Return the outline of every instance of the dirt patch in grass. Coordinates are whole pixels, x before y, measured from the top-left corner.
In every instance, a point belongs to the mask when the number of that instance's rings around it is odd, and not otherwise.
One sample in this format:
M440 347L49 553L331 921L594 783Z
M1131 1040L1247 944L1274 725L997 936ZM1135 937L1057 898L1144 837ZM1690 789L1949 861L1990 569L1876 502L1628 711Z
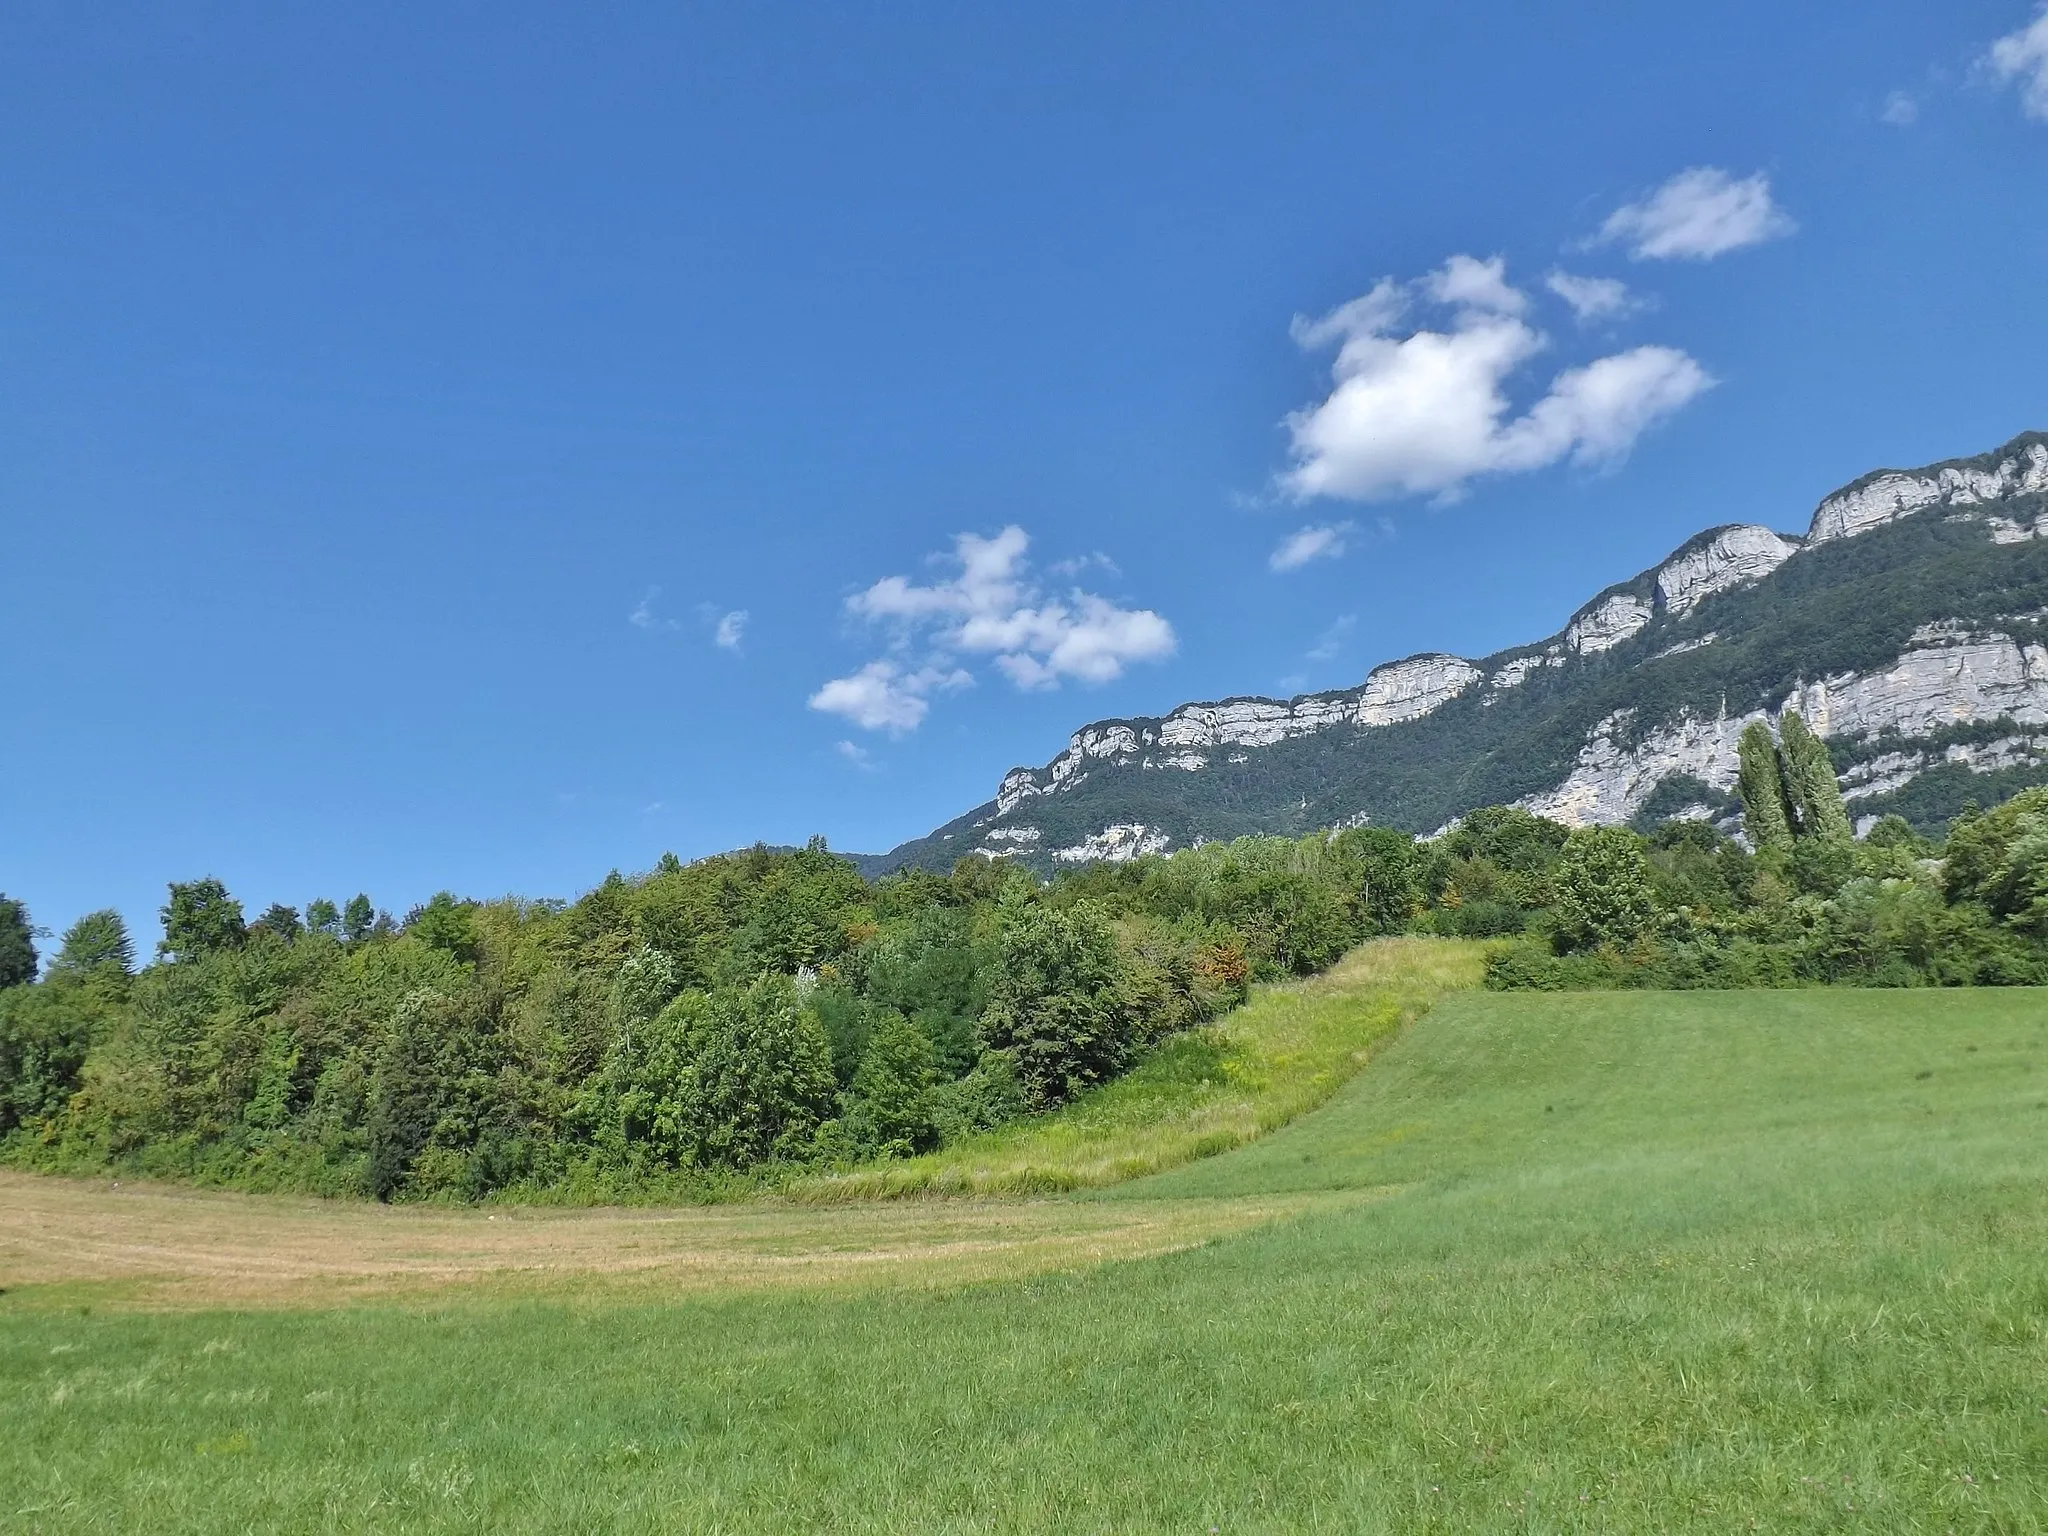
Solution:
M662 1293L861 1284L946 1284L1081 1267L1184 1248L1330 1203L1330 1197L1090 1202L1051 1199L914 1201L826 1208L776 1202L708 1208L608 1209L390 1207L202 1191L163 1185L73 1180L0 1171L0 1288L14 1304L93 1302L128 1307L295 1306L447 1295L452 1288L488 1283L491 1290L551 1290L564 1282Z

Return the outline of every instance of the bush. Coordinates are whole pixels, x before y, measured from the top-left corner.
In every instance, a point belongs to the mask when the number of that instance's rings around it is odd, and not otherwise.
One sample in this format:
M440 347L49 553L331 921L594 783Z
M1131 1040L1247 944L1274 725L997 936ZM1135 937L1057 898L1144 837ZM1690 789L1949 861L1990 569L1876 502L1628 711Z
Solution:
M81 1072L93 1039L98 1010L94 994L82 984L0 989L0 1135L63 1109L79 1086Z
M1567 948L1627 947L1643 937L1656 924L1657 912L1650 869L1641 838L1621 827L1591 827L1573 831L1562 848L1557 875L1557 934Z

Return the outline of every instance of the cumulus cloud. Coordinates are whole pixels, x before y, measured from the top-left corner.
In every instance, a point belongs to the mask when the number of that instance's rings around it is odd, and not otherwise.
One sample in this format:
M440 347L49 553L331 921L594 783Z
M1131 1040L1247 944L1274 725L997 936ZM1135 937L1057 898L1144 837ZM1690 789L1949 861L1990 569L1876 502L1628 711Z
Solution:
M2031 23L1998 39L1992 44L1985 61L1996 79L2003 84L2018 81L2022 111L2031 118L2048 122L2048 5L2044 5Z
M1439 303L1507 315L1521 315L1529 307L1526 295L1510 286L1505 280L1505 260L1501 255L1483 260L1460 254L1450 257L1443 268L1425 277L1423 284L1428 296Z
M717 619L714 628L714 642L720 649L739 651L749 617L747 610L736 610L725 613Z
M865 748L849 740L842 739L835 743L834 750L843 758L855 766L865 771L872 771L875 766L870 752Z
M826 684L809 702L813 708L842 715L867 729L911 730L925 717L929 693L973 681L957 658L984 655L1020 689L1047 689L1070 677L1097 683L1113 680L1132 662L1160 659L1172 652L1177 641L1170 623L1153 611L1127 608L1076 587L1058 596L1042 592L1025 557L1030 541L1022 529L1011 525L992 537L961 533L947 562L957 569L942 580L921 584L903 576L887 576L847 600L850 614L889 629L896 654L924 658L916 667L889 657L870 663L855 674Z
M1575 275L1559 269L1553 269L1544 279L1545 286L1568 305L1581 323L1625 316L1644 307L1619 279Z
M1894 90L1888 94L1879 112L1880 120L1886 124L1901 127L1908 127L1917 122L1920 110L1918 102L1913 96L1902 90Z
M1623 243L1635 259L1707 259L1793 233L1797 225L1773 200L1767 175L1760 172L1739 181L1716 167L1695 167L1680 172L1647 197L1610 213L1591 244Z
M1339 557L1346 552L1348 535L1355 531L1355 525L1347 521L1334 524L1305 526L1282 540L1269 557L1269 567L1276 572L1289 572L1318 559Z
M1563 460L1590 465L1620 458L1644 430L1708 388L1714 382L1690 356L1668 347L1639 347L1557 375L1548 394L1521 417L1511 419L1507 383L1548 341L1476 271L1490 271L1510 295L1497 263L1461 258L1411 286L1384 279L1372 291L1315 320L1297 319L1292 333L1306 348L1337 344L1332 391L1321 403L1287 418L1295 465L1281 476L1281 487L1298 498L1323 496L1363 500L1406 494L1456 495L1477 475L1533 470ZM1417 295L1454 308L1443 329L1407 328L1403 318Z
M885 657L869 663L852 675L827 682L807 700L811 709L837 714L863 728L899 734L916 729L929 711L929 694L972 685L972 676L962 669L931 666L908 669Z

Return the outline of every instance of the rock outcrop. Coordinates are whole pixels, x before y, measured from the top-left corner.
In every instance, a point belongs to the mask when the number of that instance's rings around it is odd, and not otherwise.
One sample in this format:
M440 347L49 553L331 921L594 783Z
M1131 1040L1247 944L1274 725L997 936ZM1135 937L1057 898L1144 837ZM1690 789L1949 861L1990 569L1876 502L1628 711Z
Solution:
M1098 722L1078 730L1051 763L1005 774L993 802L875 863L926 861L942 868L963 852L1027 860L1039 868L1125 858L1248 831L1301 831L1384 820L1422 832L1479 805L1512 801L1571 824L1616 823L1656 815L1726 814L1743 727L1793 709L1845 753L1844 794L1864 808L1883 807L1938 770L1959 805L1958 774L2048 779L2048 440L2033 432L1986 456L1866 476L1820 502L1803 540L1751 522L1722 525L1688 541L1652 570L1600 593L1550 638L1476 661L1434 652L1378 666L1357 687L1287 699L1239 698L1183 705L1160 717ZM1882 537L1846 561L1826 552L1844 539ZM1859 584L1890 571L1867 601Z
M1977 460L1957 461L1914 472L1880 471L1825 499L1814 513L1807 540L1810 545L1856 536L1931 506L1974 506L2028 493L2048 491L2048 442L2039 434L2029 434L1987 466Z
M1709 596L1762 579L1798 551L1802 544L1759 525L1734 525L1714 531L1704 542L1694 542L1656 571L1655 584L1658 597L1668 614L1684 615Z
M1629 594L1617 594L1603 599L1574 618L1568 626L1564 638L1566 648L1579 655L1593 654L1610 649L1635 635L1649 623L1655 612L1650 602Z
M1910 650L1881 673L1840 675L1794 686L1778 709L1707 719L1689 717L1630 740L1633 711L1620 711L1599 722L1566 778L1555 789L1524 799L1526 808L1570 825L1615 824L1632 820L1664 780L1683 774L1725 794L1736 784L1738 739L1752 720L1775 720L1793 709L1822 737L1927 737L1948 727L2009 719L2021 725L2048 725L2048 649L2000 634L1976 634L1959 628L1950 632L1949 642ZM1896 789L1935 760L1925 753L1891 754L1884 769L1846 777L1843 794L1852 800ZM1947 749L1939 759L1985 771L2024 760L2018 753L2031 738L2014 737L2007 755L1960 746Z
M1301 696L1292 700L1241 699L1183 705L1163 718L1110 722L1087 727L1071 736L1067 749L1042 769L1014 768L1001 781L996 798L998 813L1006 815L1033 797L1061 793L1081 783L1095 764L1196 772L1209 766L1216 748L1261 747L1339 726L1376 727L1419 718L1451 700L1483 675L1479 668L1459 657L1431 654L1386 664L1374 670L1357 690Z

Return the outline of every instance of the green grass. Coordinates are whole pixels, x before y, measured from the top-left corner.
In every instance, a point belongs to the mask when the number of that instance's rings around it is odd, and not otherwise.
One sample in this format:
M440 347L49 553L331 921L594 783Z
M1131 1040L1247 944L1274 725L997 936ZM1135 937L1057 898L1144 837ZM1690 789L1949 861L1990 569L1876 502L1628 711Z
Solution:
M1481 985L1485 946L1470 941L1407 937L1374 941L1358 947L1327 972L1305 981L1258 987L1247 1004L1205 1028L1174 1038L1132 1072L1053 1113L1021 1121L924 1156L875 1164L850 1173L807 1179L787 1190L794 1198L826 1200L929 1194L1022 1194L1067 1191L1118 1184L1243 1146L1324 1103L1365 1065L1377 1048L1448 993Z
M0 1297L0 1527L25 1530L1646 1531L2038 1531L2048 1527L2048 994L2012 991L1460 995L1421 1018L1320 1111L1235 1152L1077 1200L1355 1191L1294 1220L1176 1254L1012 1281L622 1301L565 1286L552 1298L472 1290L406 1305L236 1314L80 1311L58 1290Z

